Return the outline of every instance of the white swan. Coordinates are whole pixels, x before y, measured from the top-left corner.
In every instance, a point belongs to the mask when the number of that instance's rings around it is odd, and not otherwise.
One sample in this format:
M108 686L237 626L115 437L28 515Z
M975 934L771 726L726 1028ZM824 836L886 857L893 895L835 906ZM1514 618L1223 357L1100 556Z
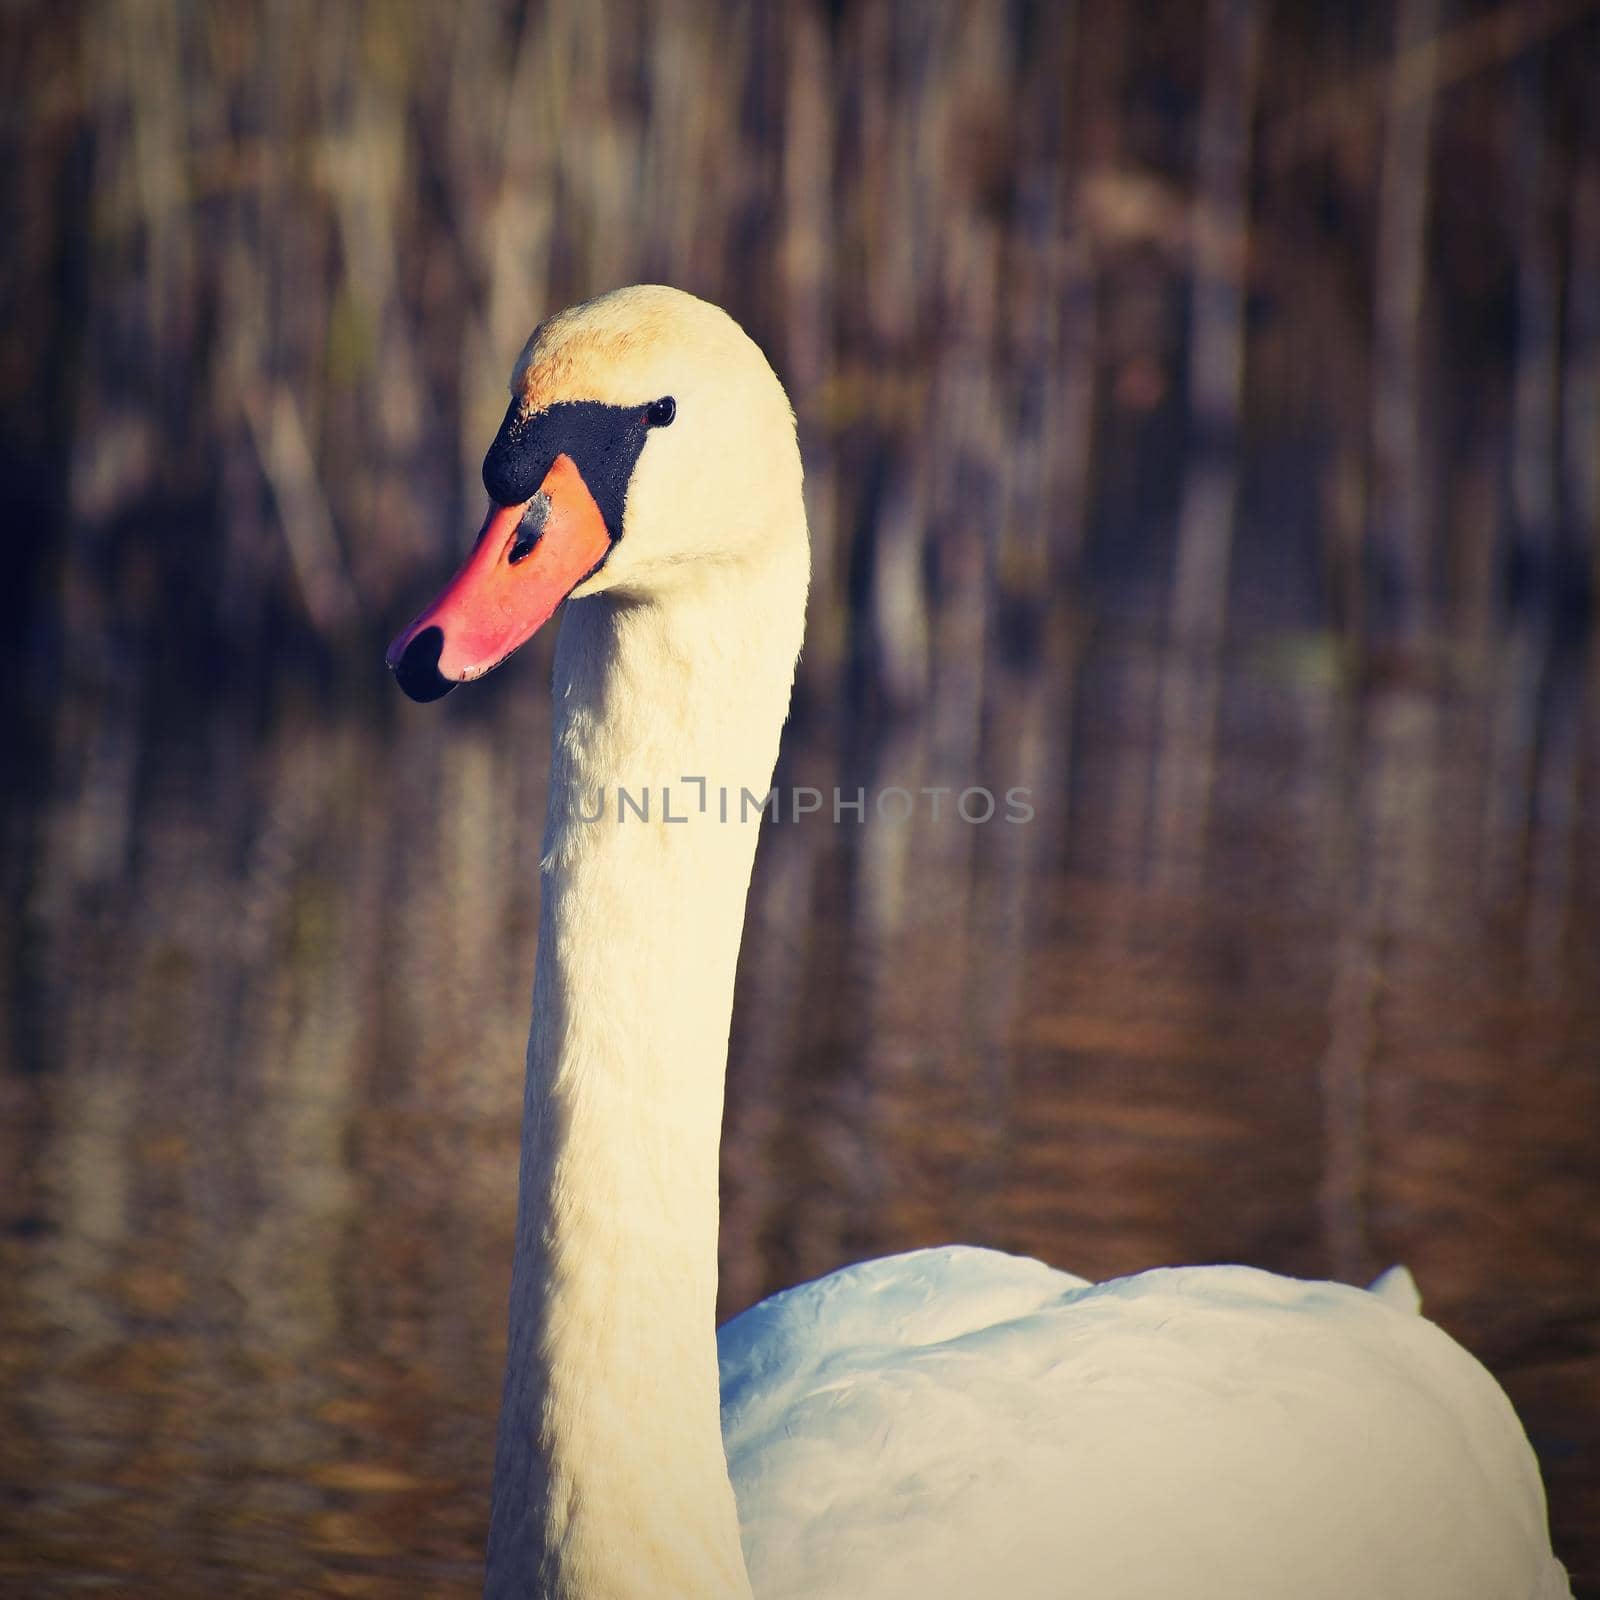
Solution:
M754 1306L714 1336L720 1112L735 965L752 857L802 632L809 559L799 460L788 400L758 349L724 313L677 291L652 287L618 291L545 322L517 362L511 408L484 467L494 506L467 566L389 651L403 687L424 699L491 669L571 596L556 648L554 732L506 1375L494 1478L487 1594L614 1600L1106 1597L1552 1600L1569 1589L1550 1551L1540 1475L1511 1405L1483 1367L1408 1305L1404 1280L1380 1294L1231 1267L1154 1271L1099 1285L997 1252L958 1248L914 1253L847 1269Z

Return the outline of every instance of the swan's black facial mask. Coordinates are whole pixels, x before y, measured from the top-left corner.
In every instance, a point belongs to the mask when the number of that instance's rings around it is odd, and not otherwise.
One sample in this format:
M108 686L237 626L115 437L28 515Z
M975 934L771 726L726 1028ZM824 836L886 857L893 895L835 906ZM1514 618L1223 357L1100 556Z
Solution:
M485 458L482 477L491 499L503 506L522 505L535 494L558 455L568 455L577 466L602 515L613 544L621 537L628 485L650 429L647 403L623 408L590 401L559 402L529 416L514 399Z
M630 408L585 401L558 403L530 416L514 401L485 460L483 474L492 504L470 556L439 596L392 641L386 658L403 690L414 699L431 700L494 668L553 616L571 592L603 567L621 537L628 486L648 432L674 420L675 400L665 396Z

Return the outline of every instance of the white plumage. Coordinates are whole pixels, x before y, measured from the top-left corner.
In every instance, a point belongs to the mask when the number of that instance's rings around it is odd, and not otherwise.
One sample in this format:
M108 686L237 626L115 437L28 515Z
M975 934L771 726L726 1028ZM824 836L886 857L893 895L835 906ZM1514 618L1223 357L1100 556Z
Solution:
M1095 1285L1029 1260L963 1246L874 1260L773 1297L720 1330L723 1429L752 1586L760 1600L931 1600L988 1594L1023 1600L1076 1596L1201 1600L1262 1596L1529 1600L1568 1592L1559 1568L1548 1558L1539 1473L1509 1402L1482 1367L1437 1327L1369 1292L1333 1283L1306 1283L1243 1267L1163 1269Z
M573 587L555 658L556 709L508 1348L490 1532L488 1594L557 1600L1365 1600L1556 1600L1568 1587L1549 1549L1537 1464L1507 1399L1480 1364L1420 1316L1408 1275L1388 1273L1373 1292L1229 1267L1159 1270L1096 1286L1028 1260L955 1247L857 1265L761 1303L715 1334L718 1139L734 974L758 819L738 799L767 792L802 632L809 554L798 451L786 396L758 350L724 314L674 290L623 290L549 321L528 344L513 384L523 414L596 401L626 421L671 395L677 418L644 439L627 489L625 527L602 564ZM593 806L622 789L658 797L647 822ZM473 570L494 568L495 606L515 607L519 584L479 544ZM517 523L513 506L493 515L485 532ZM416 648L426 616L397 643Z

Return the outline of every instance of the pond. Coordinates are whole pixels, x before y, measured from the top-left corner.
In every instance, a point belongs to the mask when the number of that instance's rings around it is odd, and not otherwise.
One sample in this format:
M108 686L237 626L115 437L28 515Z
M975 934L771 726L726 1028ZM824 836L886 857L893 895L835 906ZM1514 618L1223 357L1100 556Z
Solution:
M1217 651L1170 651L1138 612L1062 613L1042 623L1025 670L948 640L918 717L866 716L803 695L785 741L779 784L869 796L863 819L831 808L765 825L744 940L724 1131L722 1312L863 1255L958 1238L1035 1254L1094 1278L1162 1263L1230 1260L1358 1282L1404 1259L1435 1318L1492 1366L1517 1403L1547 1473L1558 1550L1579 1574L1600 1572L1600 1161L1600 918L1592 674L1529 634L1437 671L1393 668L1354 683L1328 637L1239 627ZM0 1465L7 1512L0 1585L30 1593L472 1595L478 1586L503 1342L548 720L546 640L490 683L437 707L291 693L263 717L214 701L184 716L111 697L74 708L69 770L10 819L22 869L8 952L10 1047L4 1072ZM1028 820L882 816L870 796L974 786L1027 790Z

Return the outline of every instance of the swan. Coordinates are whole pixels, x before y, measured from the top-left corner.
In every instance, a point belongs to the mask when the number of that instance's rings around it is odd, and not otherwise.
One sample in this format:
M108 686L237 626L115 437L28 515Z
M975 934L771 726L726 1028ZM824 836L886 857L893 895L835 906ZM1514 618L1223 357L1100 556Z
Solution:
M996 1251L952 1246L872 1261L773 1296L715 1331L719 1138L730 1013L745 897L803 629L810 552L794 422L785 392L757 346L725 312L675 289L645 285L604 295L543 322L515 363L509 409L483 466L491 507L467 563L387 653L402 689L425 701L486 673L562 609L553 670L554 718L504 1387L495 1455L485 1593L494 1600L799 1600L1328 1597L1551 1600L1570 1591L1550 1548L1540 1473L1509 1400L1481 1365L1419 1313L1403 1272L1367 1290L1229 1266L1154 1270L1100 1284Z

